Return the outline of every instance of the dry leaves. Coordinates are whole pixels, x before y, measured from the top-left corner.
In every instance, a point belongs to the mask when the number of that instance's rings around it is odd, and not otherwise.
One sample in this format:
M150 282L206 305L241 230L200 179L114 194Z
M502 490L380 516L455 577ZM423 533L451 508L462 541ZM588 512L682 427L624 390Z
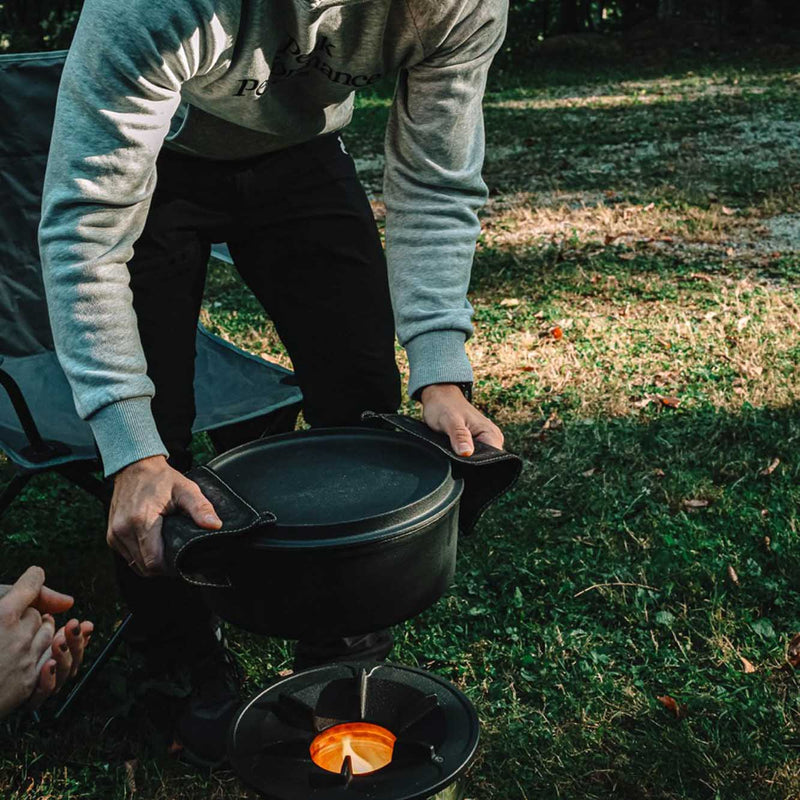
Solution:
M728 577L731 582L734 586L739 587L740 583L739 578L737 573L732 565L727 565L727 571Z
M776 457L771 462L768 466L761 470L759 474L762 476L768 476L772 474L779 465L781 463L780 459Z
M721 209L722 214L726 216L732 216L736 214L738 210L730 208L726 206L722 206Z
M709 506L709 501L702 499L684 499L682 504L686 509L691 511L700 509L705 508Z
M680 404L680 400L677 398L669 396L662 396L658 395L657 398L661 405L671 408L678 408Z
M514 307L519 306L521 301L517 298L505 298L500 301L500 306L503 307L510 308Z
M756 667L747 659L739 654L740 661L741 661L744 673L751 674L756 672Z
M666 695L664 696L656 696L658 701L679 720L685 718L687 711L687 706L684 704L679 704L673 697Z

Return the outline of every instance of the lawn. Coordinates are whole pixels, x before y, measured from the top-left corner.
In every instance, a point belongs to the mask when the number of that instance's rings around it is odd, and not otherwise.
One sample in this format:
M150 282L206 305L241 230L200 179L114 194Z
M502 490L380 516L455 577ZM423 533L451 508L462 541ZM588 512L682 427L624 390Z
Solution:
M401 629L394 660L427 667L461 687L477 705L483 726L482 747L469 779L470 800L795 798L800 796L800 684L787 656L788 643L800 629L800 414L800 76L789 64L692 60L670 68L640 65L497 77L486 101L489 199L470 289L478 330L469 347L476 370L478 403L504 427L509 447L525 457L524 477L461 545L456 583L445 599ZM54 728L17 717L0 728L0 798L40 798L219 798L251 797L229 772L201 777L171 756L154 718L153 687L140 685L123 652L81 701L77 714ZM33 561L46 567L52 584L78 594L80 610L106 632L121 615L106 553L102 512L97 503L55 479L39 478L0 524L6 578ZM231 268L214 262L203 317L213 330L257 353L287 362L274 332ZM379 223L382 128L390 101L380 92L363 98L346 140L371 193ZM290 663L290 644L229 632L253 692ZM209 442L199 439L198 457L210 455Z

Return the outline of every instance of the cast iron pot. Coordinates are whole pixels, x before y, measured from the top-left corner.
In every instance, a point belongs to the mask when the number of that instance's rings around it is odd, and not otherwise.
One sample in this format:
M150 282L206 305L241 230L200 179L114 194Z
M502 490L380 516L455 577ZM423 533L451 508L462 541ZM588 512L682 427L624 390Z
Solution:
M446 439L408 418L372 415L370 422L390 426L391 430L367 427L316 429L275 436L241 445L189 474L212 502L224 523L221 531L209 532L195 527L189 518L176 515L164 519L165 556L172 572L202 588L209 606L226 621L253 632L298 639L326 639L375 631L413 617L435 602L449 586L454 572L460 514L462 527L471 527L485 505L516 477L520 464L516 457L489 447L470 459L458 459L449 449ZM469 519L463 517L465 485L469 492Z

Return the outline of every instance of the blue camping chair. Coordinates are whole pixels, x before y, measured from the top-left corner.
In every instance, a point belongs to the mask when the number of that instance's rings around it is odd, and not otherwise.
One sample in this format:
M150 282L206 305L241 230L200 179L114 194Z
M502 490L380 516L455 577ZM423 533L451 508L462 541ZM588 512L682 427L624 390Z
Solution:
M66 52L0 55L0 298L0 447L15 467L15 474L0 496L0 516L32 477L45 471L55 471L105 501L109 488L91 474L101 468L90 427L75 412L71 390L55 355L44 294L37 240L41 196L58 86ZM197 411L194 432L209 431L218 449L224 449L247 431L247 437L293 429L302 397L291 372L235 347L199 326L196 343L195 395ZM216 254L226 259L227 248Z

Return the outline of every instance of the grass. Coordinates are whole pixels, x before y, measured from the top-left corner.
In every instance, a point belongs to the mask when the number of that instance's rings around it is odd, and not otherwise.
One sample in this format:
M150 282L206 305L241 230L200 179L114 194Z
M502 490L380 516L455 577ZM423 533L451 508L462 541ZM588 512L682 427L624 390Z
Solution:
M475 702L483 723L483 741L467 793L474 800L623 797L638 800L788 799L800 796L800 694L797 677L786 661L787 643L800 628L800 552L797 541L800 494L800 226L797 74L780 64L716 62L660 71L651 66L504 78L487 98L488 178L491 194L472 279L477 335L470 343L481 403L504 427L510 446L526 458L523 478L461 546L456 582L445 600L401 628L395 660L426 666L460 686ZM123 655L86 695L79 714L55 729L18 718L6 723L0 738L0 796L4 798L237 798L249 796L233 775L199 776L172 759ZM55 479L40 478L2 521L4 575L11 577L32 561L44 564L54 586L74 589L82 611L106 630L120 614L104 542L102 513L94 503ZM232 270L216 262L211 271L204 318L216 331L260 354L287 361L273 330ZM363 100L347 142L358 157L380 221L379 152L388 99L379 92ZM253 691L290 663L289 643L232 633Z

